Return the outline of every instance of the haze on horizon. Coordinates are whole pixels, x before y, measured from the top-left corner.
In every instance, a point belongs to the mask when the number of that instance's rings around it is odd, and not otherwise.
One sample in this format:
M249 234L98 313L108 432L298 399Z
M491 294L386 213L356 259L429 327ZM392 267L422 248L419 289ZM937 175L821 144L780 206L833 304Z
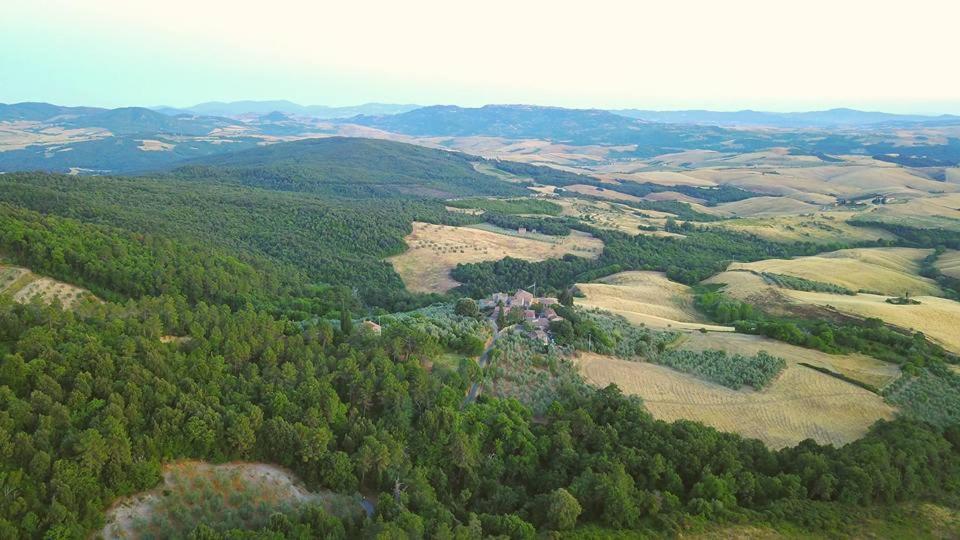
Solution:
M255 6L221 0L141 2L121 0L36 0L2 7L3 30L0 34L0 102L45 101L67 105L128 106L187 106L206 101L286 99L300 103L338 106L372 102L477 105L492 103L525 103L571 107L798 111L839 107L923 114L960 113L960 74L951 59L960 7L949 1L919 0L895 11L864 0L777 3L749 0L722 2L683 0L655 5L602 1L559 6L556 2L494 0L472 4L425 0L401 3L364 0L331 5L295 0L280 0Z

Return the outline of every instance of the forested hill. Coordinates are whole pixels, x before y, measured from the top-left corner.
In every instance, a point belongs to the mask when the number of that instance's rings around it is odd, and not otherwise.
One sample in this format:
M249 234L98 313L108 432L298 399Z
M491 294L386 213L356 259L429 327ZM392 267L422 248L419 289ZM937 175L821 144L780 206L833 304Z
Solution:
M522 195L525 189L474 170L473 163L477 158L464 154L391 141L360 138L330 137L281 143L192 160L170 172L172 176L182 179L254 186L273 190L307 192L354 198L379 197L387 195L426 198L443 198L482 195Z

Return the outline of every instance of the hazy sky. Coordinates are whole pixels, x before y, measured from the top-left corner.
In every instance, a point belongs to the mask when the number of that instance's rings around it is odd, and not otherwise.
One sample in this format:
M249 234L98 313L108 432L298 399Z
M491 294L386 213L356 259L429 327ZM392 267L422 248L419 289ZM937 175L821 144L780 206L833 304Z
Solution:
M480 105L488 103L527 103L580 107L683 108L797 110L843 106L901 112L960 113L959 2L924 0L897 2L846 0L702 0L635 1L445 0L370 1L116 0L0 0L0 102L36 101L107 106L164 104L182 107L209 100L288 99L305 104L347 105L373 101L399 103Z

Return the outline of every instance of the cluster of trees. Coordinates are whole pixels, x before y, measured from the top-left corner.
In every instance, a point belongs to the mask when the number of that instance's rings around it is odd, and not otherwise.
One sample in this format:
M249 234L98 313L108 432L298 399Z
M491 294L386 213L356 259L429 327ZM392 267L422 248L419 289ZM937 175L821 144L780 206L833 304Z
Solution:
M492 334L492 329L488 323L479 319L479 311L475 302L470 299L458 301L456 305L448 304L438 304L407 313L383 316L379 322L384 326L384 335L391 339L396 338L401 339L401 344L391 346L396 350L406 348L412 351L435 351L436 347L474 357L482 353L486 342Z
M729 262L734 260L746 262L770 258L785 258L850 247L849 245L818 245L804 242L786 243L773 242L753 235L735 232L693 228L682 238L641 235L632 236L616 231L599 229L580 223L571 227L593 234L605 243L604 252L596 259L587 259L569 255L562 258L536 262L507 258L497 261L459 265L452 271L452 277L463 284L458 290L469 296L480 297L496 291L511 290L534 283L546 289L562 290L578 282L584 282L625 270L651 270L664 271L670 279L687 284L694 284L725 269Z
M802 291L819 292L847 295L855 295L856 293L848 288L829 283L784 274L765 272L761 272L760 276L769 283L779 287Z
M881 319L869 318L864 320L848 319L841 321L822 319L813 320L767 314L747 303L728 298L713 287L700 286L696 289L695 304L717 322L725 324L734 324L738 332L762 335L792 344L831 353L844 353L857 352L902 365L906 370L944 363L960 363L960 358L930 341L920 332L906 333L890 328Z
M724 351L718 350L691 351L673 349L668 346L677 338L676 332L655 332L649 329L631 325L622 317L598 311L591 312L565 307L558 307L557 312L565 319L551 323L551 331L555 341L558 345L575 349L613 355L630 360L642 360L664 365L683 372L689 373L734 389L739 389L746 385L760 390L770 383L787 366L784 360L762 351L755 356L729 355Z
M562 211L562 206L546 200L526 197L526 198L501 199L485 198L458 199L447 202L447 206L464 209L475 209L493 213L510 215L525 214L537 214L553 216L559 216Z
M921 264L920 275L935 280L943 291L943 296L947 298L960 301L960 279L942 273L936 265L937 261L947 250L942 246L937 246L932 254L924 258Z
M487 212L482 217L485 222L507 229L515 229L524 228L530 231L535 231L542 234L553 236L565 236L570 234L571 226L577 223L573 220L569 219L550 218L531 216L521 216L502 214L491 212Z
M656 356L651 360L683 372L690 373L733 389L739 389L747 385L759 390L764 388L778 376L786 367L785 360L762 351L753 356L746 356L738 354L728 355L725 351L716 350L691 351L687 350L668 350Z

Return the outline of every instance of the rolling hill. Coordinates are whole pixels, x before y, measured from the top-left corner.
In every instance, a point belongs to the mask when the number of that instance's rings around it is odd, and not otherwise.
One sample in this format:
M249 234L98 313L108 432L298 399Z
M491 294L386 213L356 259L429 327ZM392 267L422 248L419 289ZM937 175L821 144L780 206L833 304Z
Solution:
M458 153L384 140L339 137L303 140L258 147L247 150L192 160L169 173L181 179L221 182L285 191L298 191L357 198L378 197L389 195L422 198L443 198L482 195L519 195L527 193L523 188L475 170L472 165L478 158Z

